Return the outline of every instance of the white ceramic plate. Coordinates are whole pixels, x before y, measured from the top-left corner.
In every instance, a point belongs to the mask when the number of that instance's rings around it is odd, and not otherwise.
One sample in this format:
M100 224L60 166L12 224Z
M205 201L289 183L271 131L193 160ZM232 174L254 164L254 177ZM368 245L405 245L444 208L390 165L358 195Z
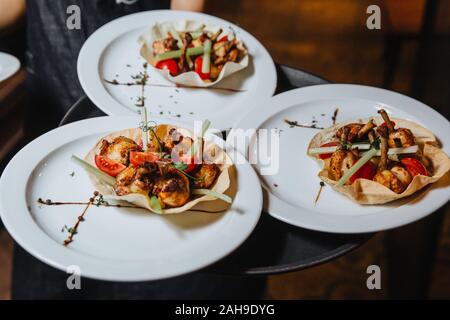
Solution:
M332 116L335 109L339 108L337 122L374 116L381 105L392 116L414 121L433 131L440 140L446 153L450 155L450 123L441 115L421 102L394 92L367 86L330 84L313 86L289 91L274 97L266 102L255 107L257 111L249 113L237 126L237 128L273 129L277 127L280 144L279 169L275 175L259 175L267 193L266 210L273 216L290 224L314 230L339 233L360 233L377 231L397 227L420 219L446 204L450 197L450 184L448 175L435 184L408 198L385 205L365 206L354 203L345 196L334 191L325 185L317 205L314 201L319 189L319 179L317 175L321 168L315 161L306 155L307 147L312 137L317 133L317 129L290 127L283 119L294 120L301 124L311 124L315 119L317 127L328 127L332 125ZM256 145L253 138L246 146L237 147L243 152L255 155ZM236 131L232 131L226 143L232 143ZM258 173L263 166L258 163L253 165ZM271 163L275 163L275 156L271 153Z
M0 82L1 82L7 79L13 75L19 70L20 66L20 61L15 57L11 55L6 53L0 52Z
M56 201L87 201L93 192L93 187L85 171L70 160L72 154L83 156L103 136L109 132L134 127L140 119L133 117L101 117L77 122L55 129L36 139L20 151L7 166L0 180L0 207L1 217L6 227L16 241L31 254L46 263L62 270L71 265L80 266L82 276L99 279L121 281L137 281L161 279L187 273L204 267L224 257L238 247L253 230L260 216L262 204L262 193L257 176L248 163L236 165L238 189L231 208L223 213L190 212L182 214L161 216L138 209L92 207L87 213L72 243L66 248L62 244L68 233L61 231L64 225L72 227L84 206L47 206L36 203L39 197ZM243 156L237 153L230 156L236 156L242 160ZM218 143L224 140L211 136Z
M215 87L245 90L244 92L233 92L224 90L175 88L173 84L149 66L147 70L150 76L149 83L167 85L171 87L146 86L145 90L146 104L151 114L162 117L179 118L184 121L190 121L194 119L209 119L214 127L221 130L229 129L246 113L249 105L271 97L275 91L277 79L275 65L266 49L251 34L227 21L201 13L165 10L158 10L133 14L115 20L101 27L89 37L81 49L78 60L78 74L81 85L88 96L99 108L109 115L129 115L137 112L137 98L141 95L139 86L122 86L107 84L103 79L125 82L134 81L130 78L143 70L144 59L140 57L138 37L157 22L190 19L198 20L221 26L226 30L230 25L249 48L250 60L249 66L218 83Z

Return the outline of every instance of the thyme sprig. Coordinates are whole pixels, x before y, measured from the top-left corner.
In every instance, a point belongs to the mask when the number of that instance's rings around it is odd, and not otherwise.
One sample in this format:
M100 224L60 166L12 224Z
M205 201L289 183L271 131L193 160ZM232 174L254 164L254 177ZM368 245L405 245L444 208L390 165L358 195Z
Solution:
M94 205L98 207L103 206L109 206L109 204L105 199L104 201L104 196L102 194L98 193L94 198L90 198L90 202Z

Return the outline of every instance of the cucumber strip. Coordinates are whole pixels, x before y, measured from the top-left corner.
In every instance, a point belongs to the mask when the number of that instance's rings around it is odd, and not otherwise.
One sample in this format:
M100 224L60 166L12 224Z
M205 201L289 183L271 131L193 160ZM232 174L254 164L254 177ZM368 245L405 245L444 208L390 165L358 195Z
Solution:
M219 193L215 191L208 189L193 189L192 192L192 194L201 195L209 195L228 203L232 204L232 198L227 195Z
M198 149L197 147L199 143L201 144L203 138L205 134L209 127L210 127L211 123L207 118L206 120L204 120L202 124L202 128L200 133L196 140L194 142L191 147L190 152L191 155L195 155Z
M175 50L171 51L165 52L154 57L154 61L157 62L164 60L172 59L181 57L181 50ZM204 48L203 46L197 46L199 47L188 48L186 51L187 55L192 56L203 54Z
M202 125L202 129L200 137L203 138L205 134L209 127L210 127L211 123L207 118L206 121L205 119Z
M71 159L73 161L82 167L88 172L94 175L100 180L110 185L114 186L116 182L116 179L103 172L97 168L85 161L78 157L72 154Z
M149 201L150 208L156 213L161 214L162 212L161 204L156 196L152 196Z
M337 184L337 186L343 186L351 176L359 170L366 162L370 161L371 158L376 155L378 149L372 148L364 154L340 179Z
M211 50L211 44L212 46L211 40L207 39L204 43L204 51L202 61L202 73L208 74L210 71Z
M332 153L336 151L337 147L336 146L333 146L329 147L325 147L315 148L311 148L308 150L308 154L311 155L323 154Z
M388 151L388 155L408 154L409 154L418 152L419 148L418 145L414 145L409 147L403 148L389 148ZM381 152L382 151L378 150L376 156L381 156Z
M317 154L322 154L331 153L337 150L337 148L336 146L332 146L330 147L326 147L312 148L308 150L308 154L312 155ZM371 145L367 143L361 143L357 144L353 144L349 147L352 149L366 150L370 149Z

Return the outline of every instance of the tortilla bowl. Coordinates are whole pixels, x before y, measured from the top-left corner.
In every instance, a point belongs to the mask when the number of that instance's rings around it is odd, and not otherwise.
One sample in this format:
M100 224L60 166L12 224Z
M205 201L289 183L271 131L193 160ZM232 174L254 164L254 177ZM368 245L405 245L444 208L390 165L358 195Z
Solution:
M139 41L141 45L140 54L156 71L170 81L180 85L196 87L208 87L216 84L226 77L247 67L249 63L249 55L248 53L238 62L229 61L225 63L219 75L215 81L203 81L195 71L191 71L179 74L175 77L171 75L167 69L159 69L154 67L156 62L153 53L152 45L154 41L164 38L169 30L174 29L179 32L195 31L200 29L204 26L204 30L212 33L217 32L220 28L219 26L208 24L204 24L198 21L192 20L182 20L180 21L157 23L146 32L139 37Z
M450 160L443 150L439 147L439 143L432 132L416 123L406 120L395 118L390 119L397 124L395 126L406 128L411 130L419 147L419 153L427 165L427 169L433 174L429 176L418 175L414 177L409 185L402 193L398 194L386 187L374 181L365 179L357 179L352 185L337 186L337 181L330 179L325 165L325 161L315 156L309 155L317 161L318 161L322 168L318 175L321 180L332 186L334 190L347 196L357 203L369 205L382 204L400 199L411 195L428 185L437 181L447 174L450 169ZM385 121L380 117L373 117L373 118L361 119L356 121L349 121L335 125L316 134L311 141L307 149L316 148L333 139L338 128L351 123L366 123L371 119L378 125L382 124Z
M116 195L113 187L105 182L100 180L95 175L89 174L91 180L97 190L108 200L124 201L132 204L138 207L144 208L155 213L166 214L172 214L185 212L191 209L203 202L211 202L207 210L212 212L224 209L223 202L210 195L191 195L190 200L181 207L165 208L160 212L156 212L151 208L149 196L144 194L136 193L120 196ZM230 169L234 166L230 158L221 148L211 141L204 140L204 158L218 165L220 173L210 190L223 194L229 189L233 189L232 186L235 182L230 175ZM102 140L112 141L115 137L124 136L138 142L142 140L142 134L141 129L134 128L114 132L104 137L89 151L84 160L95 167L95 155L99 153ZM155 130L156 135L161 139L168 133L169 129L174 128L186 137L194 137L193 133L186 129L173 125L162 124L157 126Z

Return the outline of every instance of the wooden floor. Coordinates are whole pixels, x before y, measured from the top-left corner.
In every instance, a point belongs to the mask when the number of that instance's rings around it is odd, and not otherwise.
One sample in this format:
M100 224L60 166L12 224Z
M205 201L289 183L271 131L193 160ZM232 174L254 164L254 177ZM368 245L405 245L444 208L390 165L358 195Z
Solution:
M417 35L420 29L424 6L424 0L367 1L363 0L278 0L258 0L228 1L208 0L206 11L236 23L248 30L264 44L277 62L304 69L322 76L334 82L357 83L383 87L388 83L391 89L411 95L412 80L416 69L418 48ZM386 277L389 271L386 266L385 233L381 232L365 244L353 252L332 262L311 269L289 274L269 277L268 297L276 299L312 299L316 298L335 299L384 299L389 297ZM450 57L449 25L450 1L442 1L436 20L436 29L440 37L433 41L433 50L424 62L435 77L425 89L426 102L434 106L448 117L450 101L449 64L443 57ZM446 213L428 297L450 299L450 213ZM9 295L12 243L11 239L4 230L0 235L0 299L7 299ZM367 5L378 3L382 9L382 30L370 31L365 26ZM374 263L381 267L383 279L381 290L369 291L366 286L366 267ZM398 55L398 62L390 80L386 82L386 76L389 69L389 47ZM397 36L391 44L386 40L393 36ZM394 45L401 41L401 46Z
M7 232L3 230L4 231L0 231L0 300L10 299L11 276L12 272L12 260L13 244L13 240Z
M299 272L283 275L269 277L269 297L275 299L389 299L389 290L386 279L388 269L386 265L386 254L384 247L385 233L381 232L360 248L351 253L336 260L320 266ZM427 296L431 299L450 299L450 213L447 214L433 273L429 291ZM382 276L381 290L368 290L366 286L367 275L366 267L373 264L380 265Z

